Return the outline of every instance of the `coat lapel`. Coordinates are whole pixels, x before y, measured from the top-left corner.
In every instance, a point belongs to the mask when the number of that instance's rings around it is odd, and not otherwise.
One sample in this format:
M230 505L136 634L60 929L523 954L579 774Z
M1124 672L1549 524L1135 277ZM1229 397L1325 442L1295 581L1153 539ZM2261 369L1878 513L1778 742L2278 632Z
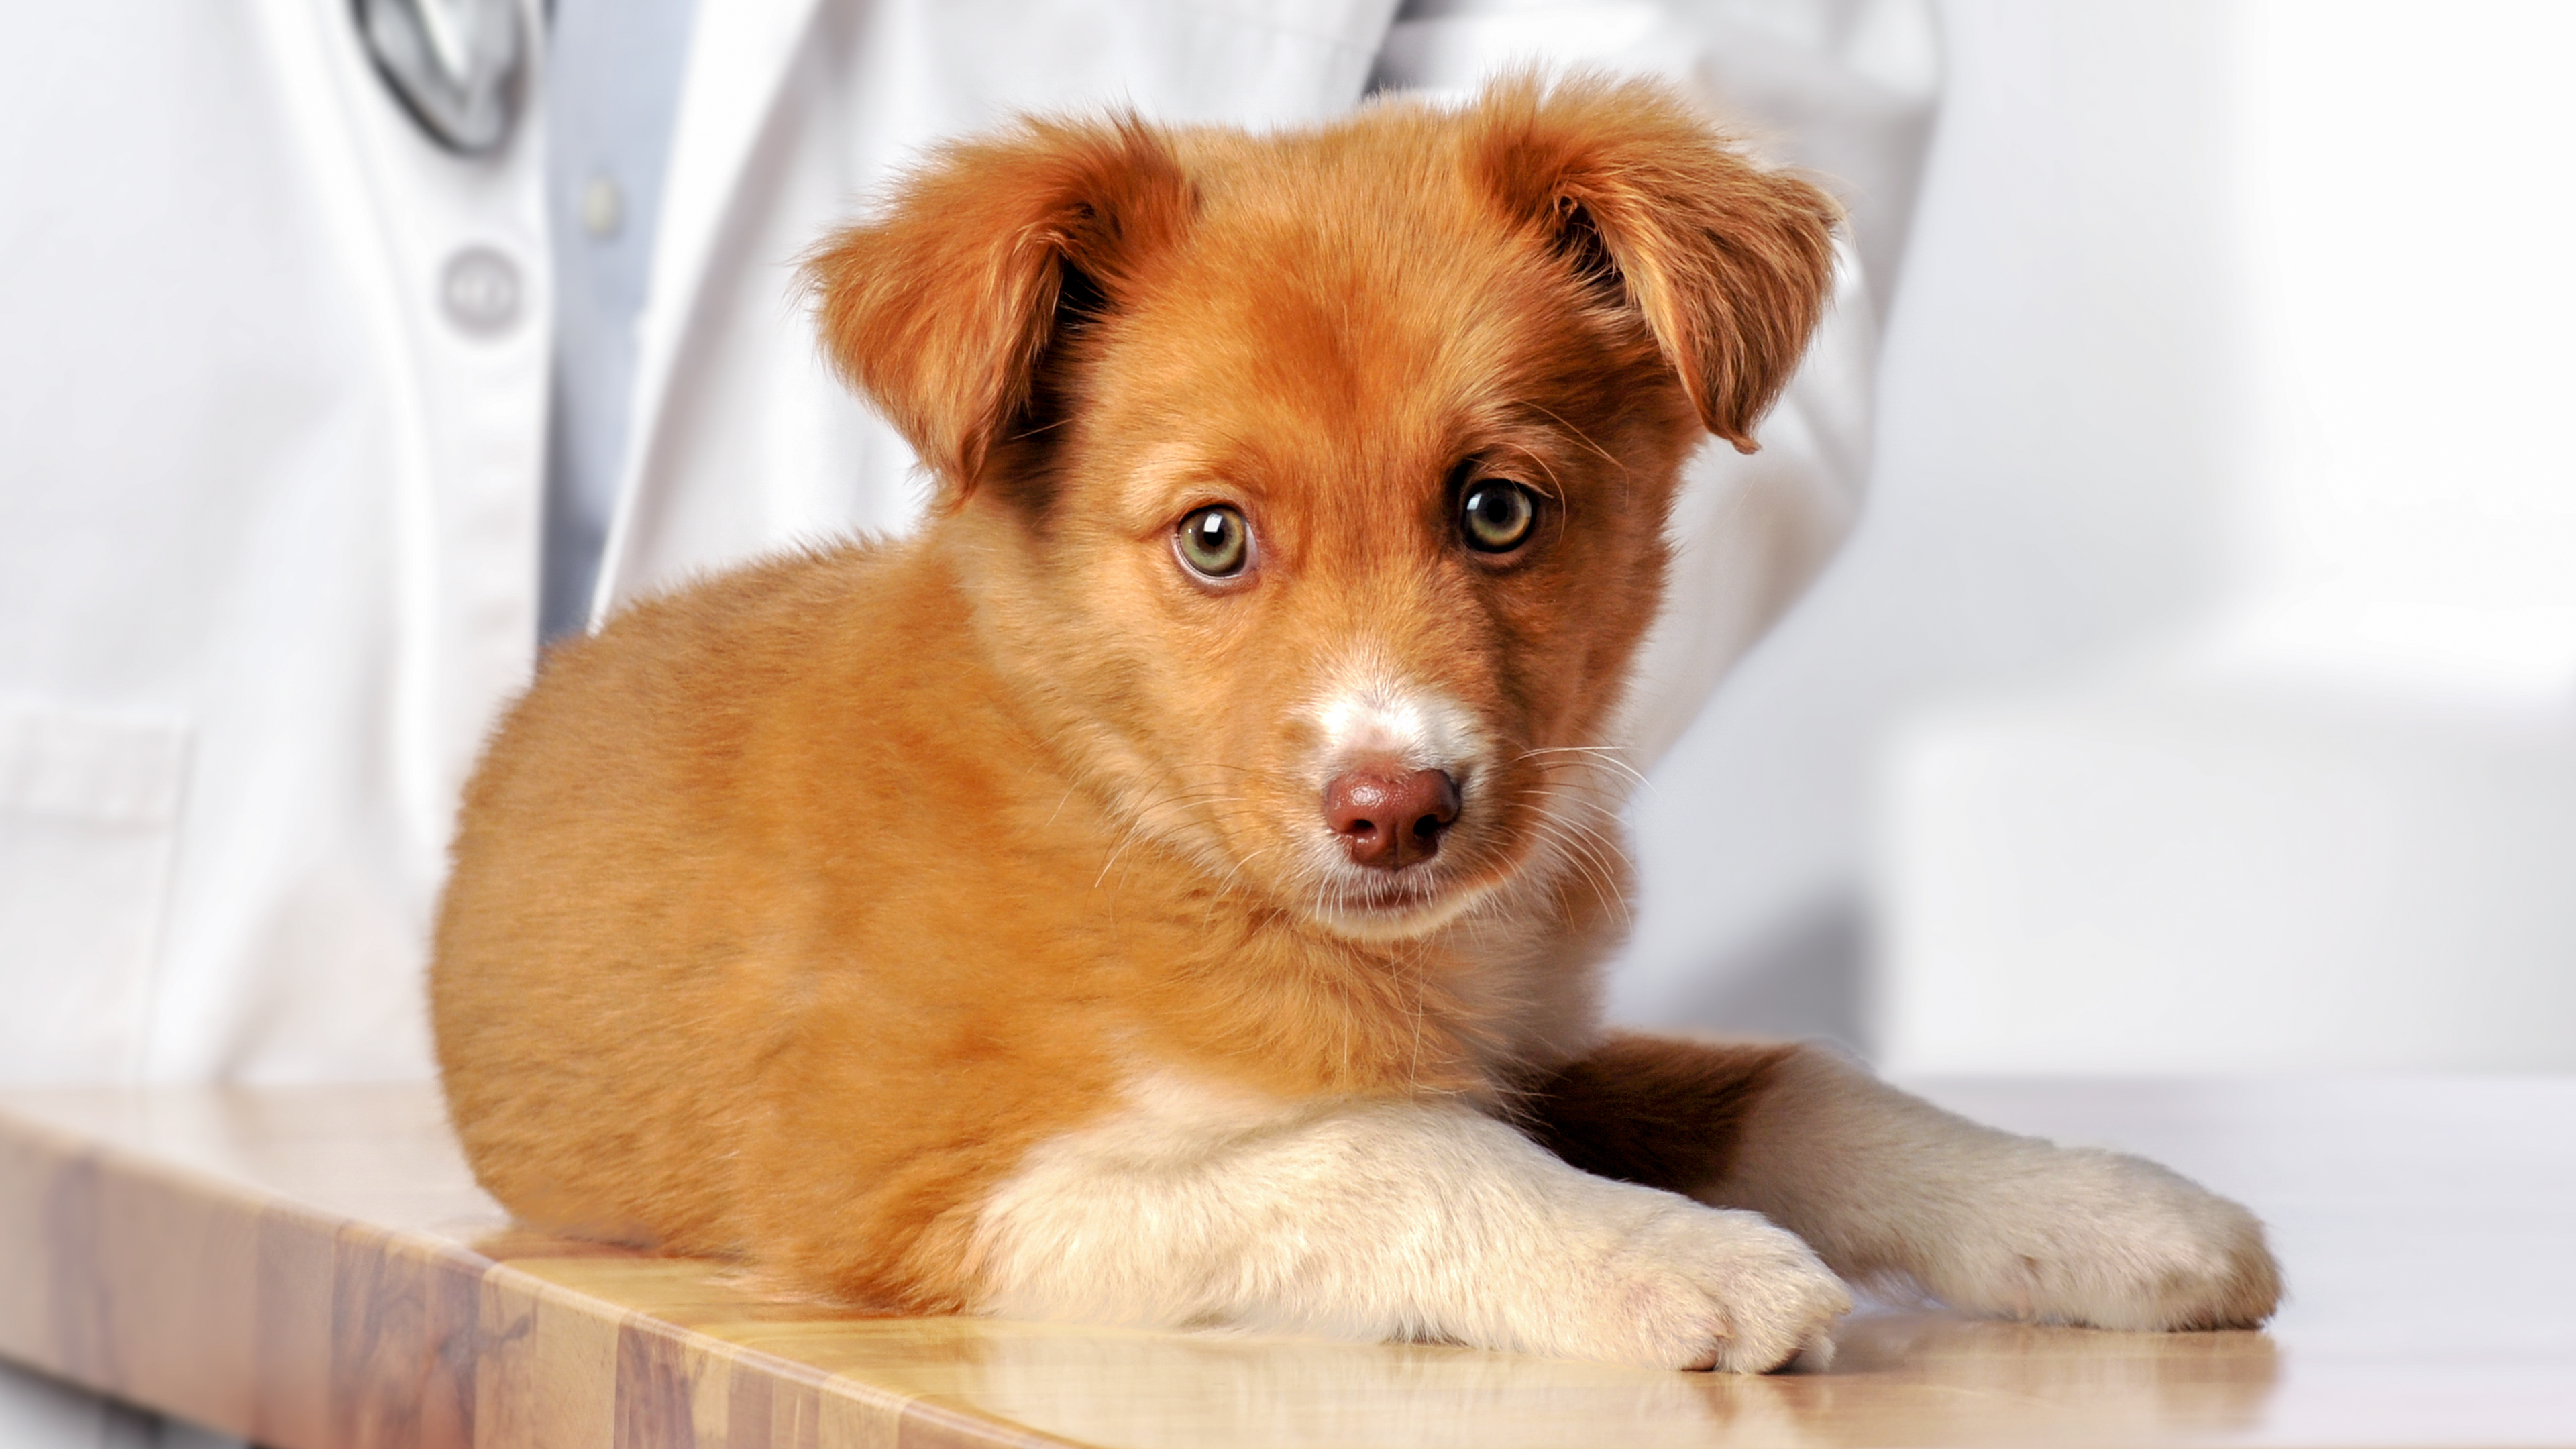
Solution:
M813 20L819 0L699 0L668 164L646 307L641 320L635 388L614 517L594 607L594 622L610 596L637 502L638 482L649 470L670 383L745 161L778 100L782 83Z

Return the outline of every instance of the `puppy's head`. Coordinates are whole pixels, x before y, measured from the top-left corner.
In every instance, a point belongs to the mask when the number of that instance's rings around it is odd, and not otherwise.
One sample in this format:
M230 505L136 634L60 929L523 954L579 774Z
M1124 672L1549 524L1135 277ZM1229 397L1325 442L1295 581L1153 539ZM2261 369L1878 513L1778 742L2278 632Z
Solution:
M1742 449L1794 366L1830 285L1833 203L1805 183L1755 169L1680 101L1648 85L1501 84L1465 111L1383 104L1329 130L1278 137L1045 121L943 152L878 221L843 233L812 261L825 337L846 374L902 428L939 481L942 536L968 576L982 628L1096 784L1140 825L1227 879L1348 935L1389 938L1431 930L1510 882L1582 867L1630 659L1657 606L1666 559L1665 518L1683 459L1711 431Z

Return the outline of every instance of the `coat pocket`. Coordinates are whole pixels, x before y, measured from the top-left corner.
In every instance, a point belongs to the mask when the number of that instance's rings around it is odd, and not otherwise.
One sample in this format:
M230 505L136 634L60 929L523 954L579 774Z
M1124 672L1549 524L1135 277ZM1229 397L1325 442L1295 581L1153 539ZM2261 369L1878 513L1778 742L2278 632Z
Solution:
M128 1080L141 1069L184 780L188 731L173 722L94 715L38 704L0 701L0 1084Z

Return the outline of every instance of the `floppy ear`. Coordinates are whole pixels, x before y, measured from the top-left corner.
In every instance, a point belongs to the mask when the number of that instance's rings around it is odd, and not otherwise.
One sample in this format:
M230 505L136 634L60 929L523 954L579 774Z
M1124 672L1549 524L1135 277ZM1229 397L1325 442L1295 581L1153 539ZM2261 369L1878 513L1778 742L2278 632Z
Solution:
M1533 76L1496 83L1474 107L1470 158L1487 190L1517 224L1539 229L1560 254L1639 313L1711 432L1751 453L1753 428L1788 381L1824 307L1833 272L1832 232L1842 213L1831 197L1795 177L1759 170L1677 94L1652 82L1578 79L1547 88Z
M837 233L805 261L804 276L816 295L821 336L841 373L897 426L940 480L943 501L953 506L975 487L999 446L1024 424L1042 356L1068 327L1126 294L1138 262L1180 235L1192 210L1192 191L1164 140L1132 115L1095 124L1028 119L1003 135L948 145L902 184L881 218Z

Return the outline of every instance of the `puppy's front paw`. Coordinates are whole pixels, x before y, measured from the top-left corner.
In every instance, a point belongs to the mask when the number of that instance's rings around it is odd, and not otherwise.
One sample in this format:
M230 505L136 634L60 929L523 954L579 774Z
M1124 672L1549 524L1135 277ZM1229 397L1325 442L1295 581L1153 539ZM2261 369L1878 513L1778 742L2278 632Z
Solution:
M1551 1341L1533 1346L1556 1355L1674 1368L1759 1372L1781 1367L1804 1352L1818 1366L1831 1354L1831 1324L1853 1306L1846 1287L1801 1240L1753 1213L1675 1206L1645 1219L1590 1269L1550 1316Z
M2144 1159L2092 1150L2051 1149L1962 1210L1947 1241L1931 1245L1925 1287L1955 1308L2000 1316L2116 1329L2157 1330L2253 1327L2271 1316L2281 1293L2280 1275L2259 1222L2244 1208Z

